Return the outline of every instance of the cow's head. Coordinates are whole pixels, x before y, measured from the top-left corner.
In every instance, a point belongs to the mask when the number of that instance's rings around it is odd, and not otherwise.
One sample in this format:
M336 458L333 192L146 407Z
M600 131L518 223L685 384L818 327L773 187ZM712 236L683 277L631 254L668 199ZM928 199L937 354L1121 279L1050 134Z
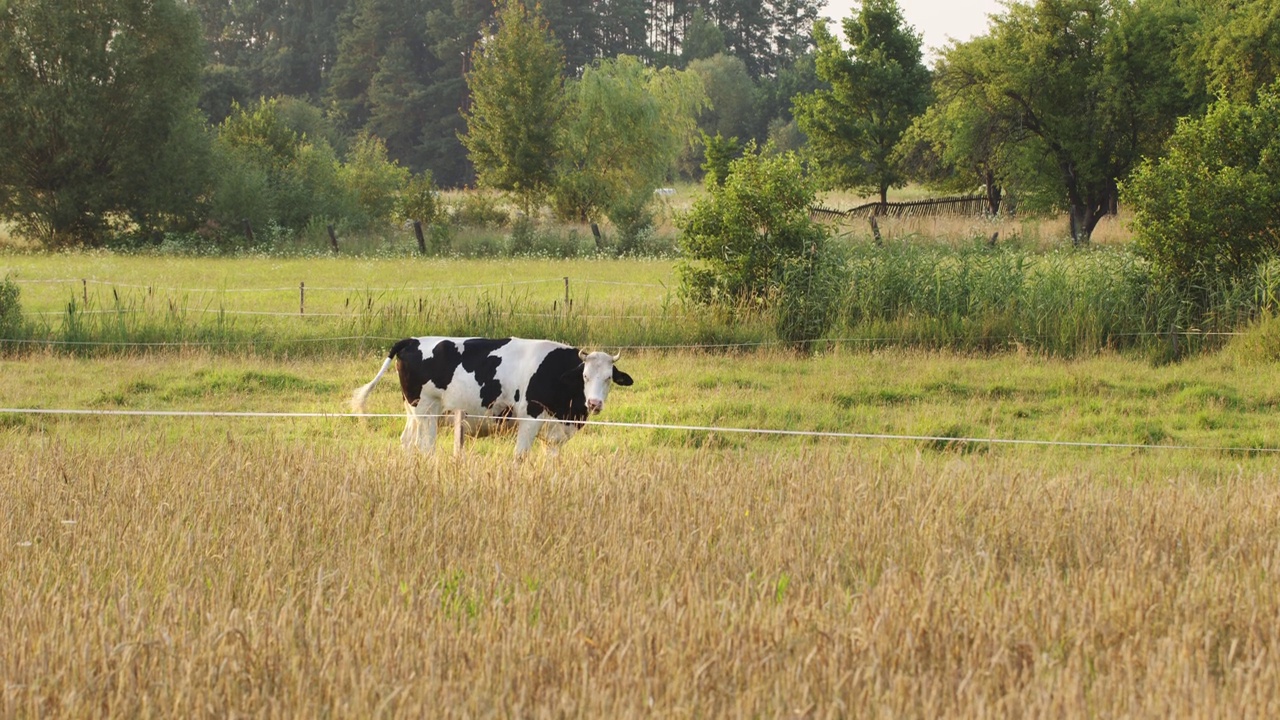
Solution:
M598 351L590 353L579 351L579 356L582 362L579 368L582 377L584 394L588 412L593 414L601 411L613 382L623 386L631 386L634 380L627 374L616 368L615 364L620 356Z

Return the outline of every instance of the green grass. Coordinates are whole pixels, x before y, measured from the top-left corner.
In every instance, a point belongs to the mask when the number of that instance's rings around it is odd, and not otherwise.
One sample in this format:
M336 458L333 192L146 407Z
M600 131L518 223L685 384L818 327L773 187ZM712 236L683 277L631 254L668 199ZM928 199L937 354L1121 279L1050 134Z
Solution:
M572 441L565 453L731 448L746 451L828 445L876 454L965 448L1004 456L1103 471L1117 459L1168 472L1188 470L1229 473L1241 462L1267 466L1277 459L1272 455L1211 449L1280 448L1280 434L1272 419L1280 400L1280 370L1273 363L1252 361L1227 352L1162 367L1112 354L1071 361L1014 355L984 357L912 351L851 352L838 350L807 358L767 352L727 356L685 352L625 352L619 365L637 379L635 387L613 389L603 422L979 439L1009 439L1110 444L1190 446L1209 450L1086 449L924 440L814 438L663 429L593 428ZM17 407L343 413L351 390L369 380L377 369L380 354L330 355L293 359L186 352L179 354L85 358L74 360L75 382L67 382L68 361L42 352L0 364L6 403ZM401 419L264 419L260 420L15 416L7 421L16 432L47 432L53 435L162 431L177 436L194 433L266 433L293 439L397 450ZM370 412L398 415L402 410L394 376L379 386L370 403ZM510 454L512 438L476 440L476 452Z
M699 345L777 345L780 339L768 309L719 309L696 306L682 300L674 259L444 259L341 257L183 257L72 253L0 256L0 272L18 283L25 323L7 339L51 343L82 354L172 343L279 355L372 350L401 337L420 334L552 337L580 345L614 348ZM1181 298L1159 290L1143 261L1126 248L1042 251L1016 245L889 243L879 246L851 241L846 248L849 274L833 325L811 351L835 344L860 350L895 347L992 352L1023 349L1063 357L1118 350L1166 361L1223 345L1227 334L1280 308L1280 273L1268 265L1254 280L1214 290L1209 308L1197 312Z

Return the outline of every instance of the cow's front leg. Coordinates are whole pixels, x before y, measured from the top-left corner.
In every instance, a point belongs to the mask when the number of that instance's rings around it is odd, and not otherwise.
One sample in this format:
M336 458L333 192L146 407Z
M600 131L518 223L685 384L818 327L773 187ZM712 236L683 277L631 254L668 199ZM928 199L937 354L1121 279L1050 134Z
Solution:
M536 419L532 418L522 418L518 420L517 442L515 452L515 456L518 460L525 455L531 448L541 428L542 423Z
M566 442L577 432L578 426L575 424L563 422L552 422L544 429L543 437L547 444L549 453L554 456L558 454L561 445Z

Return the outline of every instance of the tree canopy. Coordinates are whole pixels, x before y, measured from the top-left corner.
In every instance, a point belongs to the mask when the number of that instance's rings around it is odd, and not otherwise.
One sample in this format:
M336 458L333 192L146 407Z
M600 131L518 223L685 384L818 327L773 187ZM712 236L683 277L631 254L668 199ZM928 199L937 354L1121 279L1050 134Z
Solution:
M174 0L87 0L75 3L51 3L38 0L11 0L0 7L0 137L0 214L17 219L27 232L52 244L100 242L114 216L124 216L145 227L165 216L188 216L198 189L205 141L196 109L201 59L197 18Z
M462 139L475 165L479 185L511 192L528 213L548 195L553 184L557 157L556 128L563 112L563 55L546 22L536 11L530 11L518 0L503 0L497 18L497 28L478 42L467 82L471 95L471 104L464 114L468 128Z
M907 25L896 0L864 0L856 14L842 21L847 48L820 23L815 28L817 76L829 86L794 98L796 120L809 138L811 151L829 184L840 187L874 190L884 202L889 188L904 185L907 179L893 151L912 119L924 111L930 98L929 73L922 61L920 36Z

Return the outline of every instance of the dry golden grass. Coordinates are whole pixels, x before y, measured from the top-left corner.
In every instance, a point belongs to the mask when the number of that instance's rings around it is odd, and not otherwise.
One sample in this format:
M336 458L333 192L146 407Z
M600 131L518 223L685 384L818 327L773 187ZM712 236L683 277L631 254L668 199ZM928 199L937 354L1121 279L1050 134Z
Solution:
M0 438L6 459L0 467L0 627L1 715L78 717L420 717L778 717L1268 716L1280 711L1280 593L1280 491L1272 472L1123 480L1124 473L1047 472L1014 458L917 452L861 453L858 445L738 452L661 449L543 457L515 467L505 454L436 460L407 457L378 440L334 447L227 420L173 439L135 434L127 422L68 437L11 426Z

